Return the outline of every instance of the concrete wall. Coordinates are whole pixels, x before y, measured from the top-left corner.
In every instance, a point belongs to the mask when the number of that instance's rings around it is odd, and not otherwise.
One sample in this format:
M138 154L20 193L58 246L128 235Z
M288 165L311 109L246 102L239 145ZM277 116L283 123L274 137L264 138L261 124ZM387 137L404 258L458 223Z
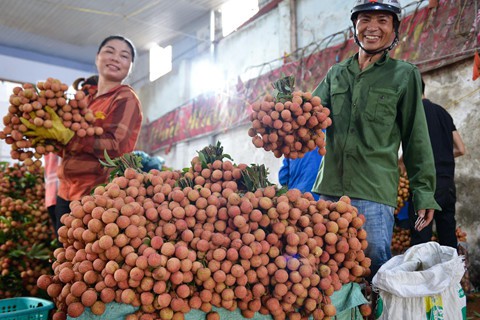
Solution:
M329 36L347 29L352 25L350 19L350 11L355 1L329 1L307 0L297 1L297 43L299 48L307 48L306 53L308 53ZM335 36L330 43L330 46L344 40L342 36ZM328 40L325 40L321 47L327 45Z
M347 29L351 24L349 11L354 2L350 0L339 3L335 2L312 0L296 0L296 25L292 26L292 13L289 7L289 1L282 1L276 8L219 41L216 45L214 51L204 50L176 61L174 70L168 74L153 82L148 82L148 56L140 56L131 75L130 80L141 98L145 117L150 120L154 120L185 103L198 95L194 83L190 83L189 79L199 63L206 61L216 64L220 69L225 82L224 91L237 82L239 76L243 82L283 65L282 57L286 54L291 54L291 46L301 49L297 55L304 55L316 48L314 44L341 30ZM290 40L290 30L293 26L297 31L297 44L292 44ZM185 43L173 44L174 52L177 45L185 47ZM208 81L207 73L204 80ZM339 42L344 38L337 38ZM330 44L335 44L335 39Z

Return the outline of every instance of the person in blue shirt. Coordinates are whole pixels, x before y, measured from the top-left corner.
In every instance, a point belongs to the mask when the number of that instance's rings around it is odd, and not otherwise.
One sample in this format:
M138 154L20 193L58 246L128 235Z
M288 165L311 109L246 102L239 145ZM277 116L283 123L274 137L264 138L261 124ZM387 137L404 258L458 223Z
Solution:
M318 152L318 147L313 150L305 154L303 158L291 159L284 158L282 165L279 172L279 183L283 186L285 186L289 189L299 189L302 193L311 192L311 190L315 181L319 167L323 157ZM312 194L316 201L319 199L319 195L315 193Z
M165 164L165 160L162 157L158 156L151 156L146 153L146 152L140 150L136 150L132 152L141 158L142 170L142 171L147 172L148 172L153 169L160 170L162 170L163 165Z

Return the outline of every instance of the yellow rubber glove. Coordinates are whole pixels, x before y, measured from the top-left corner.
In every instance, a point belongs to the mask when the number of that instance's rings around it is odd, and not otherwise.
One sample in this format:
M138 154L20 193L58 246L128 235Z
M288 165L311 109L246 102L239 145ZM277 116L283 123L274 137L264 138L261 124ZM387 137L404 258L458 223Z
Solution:
M30 130L24 133L25 136L34 137L33 142L34 146L38 141L48 139L55 140L65 145L72 139L75 134L73 131L67 128L63 125L62 121L50 106L46 106L45 109L50 115L53 124L52 128L38 127L36 126L26 119L21 117L20 119L23 124Z

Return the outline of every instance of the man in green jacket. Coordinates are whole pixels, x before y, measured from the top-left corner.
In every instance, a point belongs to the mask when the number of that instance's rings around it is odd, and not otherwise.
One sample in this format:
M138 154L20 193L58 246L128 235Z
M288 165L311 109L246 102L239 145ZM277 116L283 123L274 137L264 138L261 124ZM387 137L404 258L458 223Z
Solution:
M401 8L398 0L358 0L351 12L355 39L360 51L352 57L331 67L323 81L318 85L313 94L320 96L323 105L331 109L332 125L326 131L327 150L312 191L320 194L323 199L335 201L342 195L348 195L359 212L365 214L368 246L365 253L372 261L370 279L374 276L382 264L391 258L390 248L392 236L399 178L398 163L398 151L401 144L413 195L413 204L419 218L417 228L421 230L432 221L434 209L440 209L434 199L435 187L435 167L422 100L421 77L418 69L412 64L390 58L388 52L398 43L398 29L401 18Z

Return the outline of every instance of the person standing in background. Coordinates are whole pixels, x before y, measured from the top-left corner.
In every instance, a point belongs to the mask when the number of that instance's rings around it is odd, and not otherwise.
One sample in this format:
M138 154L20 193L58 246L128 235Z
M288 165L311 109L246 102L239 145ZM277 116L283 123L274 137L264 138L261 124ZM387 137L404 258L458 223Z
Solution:
M291 159L284 158L278 174L280 184L287 187L289 189L299 189L302 193L311 192L320 164L322 160L322 156L318 152L318 147L313 150L306 153L303 158ZM312 193L315 200L319 200L319 194Z
M57 236L56 232L57 230L55 214L55 210L59 181L57 174L57 170L60 163L61 159L57 154L53 153L48 153L44 155L44 170L45 192L45 205L49 214L51 221L55 231L55 235Z
M423 104L427 121L429 134L431 142L435 161L436 175L436 184L435 199L442 208L441 212L435 210L434 219L438 240L441 245L457 248L455 209L456 201L456 189L454 180L455 170L455 158L465 154L465 147L462 138L458 132L451 116L442 106L436 104L425 98L425 84L422 79ZM432 223L420 231L415 229L416 214L409 206L409 221L411 236L411 245L414 245L427 242L431 240L433 231Z
M135 150L133 153L141 158L142 171L147 172L154 169L157 170L162 171L162 169L165 163L165 161L162 157L158 156L151 156L145 152L140 150Z
M74 81L72 85L73 88L77 91L78 91L82 90L85 94L86 95L91 95L96 93L98 84L98 75L93 75L89 77L85 79L86 78L79 78Z

